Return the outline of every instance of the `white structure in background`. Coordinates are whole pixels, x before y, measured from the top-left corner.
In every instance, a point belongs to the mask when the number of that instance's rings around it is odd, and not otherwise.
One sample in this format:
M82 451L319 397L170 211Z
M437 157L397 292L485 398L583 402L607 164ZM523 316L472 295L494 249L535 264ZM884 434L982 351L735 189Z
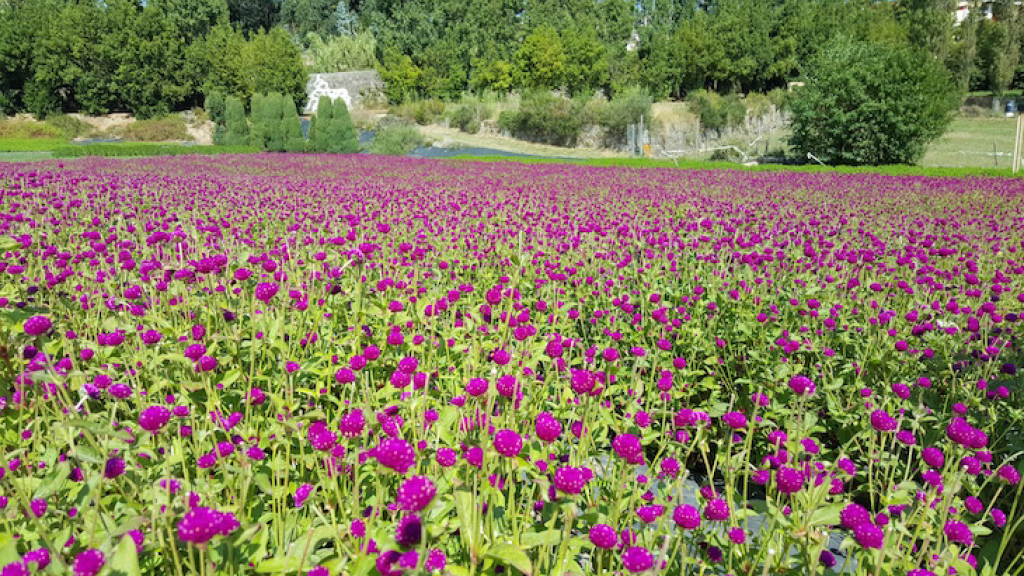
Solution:
M304 114L310 114L315 113L321 97L325 97L332 101L338 98L342 98L345 102L347 107L352 108L352 100L347 88L341 87L334 87L320 74L315 74L311 76L309 83L311 86L307 88L307 104L303 111Z
M973 12L978 15L981 19L993 20L993 10L994 2L983 0L972 0L966 1L962 0L957 3L955 14L955 24L960 25ZM1014 2L1014 5L1021 6L1022 2L1019 0Z

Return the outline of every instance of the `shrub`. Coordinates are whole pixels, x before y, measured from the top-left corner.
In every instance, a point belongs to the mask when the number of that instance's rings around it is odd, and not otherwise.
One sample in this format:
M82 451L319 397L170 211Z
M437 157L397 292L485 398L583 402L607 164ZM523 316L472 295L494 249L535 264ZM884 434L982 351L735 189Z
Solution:
M706 130L720 131L724 129L738 126L742 124L746 116L746 107L742 99L734 93L724 97L708 90L699 90L688 95L687 102L690 106L692 111L698 116L702 127Z
M63 132L57 127L48 123L29 120L11 119L0 119L0 139L15 139L60 138L64 136Z
M327 152L328 135L331 133L331 127L333 116L333 106L330 98L320 98L318 101L316 115L312 118L309 135L308 150L315 152Z
M433 123L445 113L445 106L444 102L438 99L423 100L409 101L397 107L393 113L397 116L420 125L427 125Z
M482 121L486 119L489 115L488 111L485 105L478 103L468 103L459 105L452 113L450 117L451 125L464 132L474 134L478 132Z
M226 104L224 95L220 92L215 90L206 95L204 103L204 108L209 113L211 120L217 124L222 124L225 122Z
M261 124L261 135L265 140L265 147L268 151L277 152L284 151L285 144L281 126L283 99L281 93L269 93L262 100L261 112L258 119L254 116L254 122Z
M780 111L788 110L791 97L791 93L788 89L782 88L774 88L767 93L766 95L769 101Z
M250 140L250 131L243 104L239 99L232 96L227 98L226 105L225 119L226 123L224 131L223 143L227 145L236 146L246 145Z
M642 116L649 125L651 121L651 107L653 103L653 98L647 90L639 87L633 87L616 94L608 104L600 123L607 129L609 138L612 142L620 144L625 142L628 125L639 123Z
M557 96L547 91L538 91L524 96L519 110L513 114L506 112L499 117L499 127L520 138L561 146L574 146L582 128L582 118L581 113L583 105L578 102L562 96Z
M142 120L138 120L130 124L111 130L112 134L127 141L148 142L184 141L192 139L188 132L186 123L180 115L170 114Z
M804 86L795 90L792 103L792 134L789 143L801 156L810 152L832 164L872 165L885 164L908 164L917 162L925 152L926 145L944 132L958 103L954 87L943 65L927 54L907 48L840 39L827 47L814 62Z
M405 124L391 124L378 130L371 145L368 150L371 154L400 156L408 154L424 143L424 139L415 125Z
M280 128L281 134L284 144L284 151L289 152L301 152L305 150L305 140L303 137L301 125L294 102L291 98L283 98L283 111Z
M48 117L45 122L48 125L58 129L65 139L71 139L90 135L95 133L95 129L90 124L72 116L61 114L55 114Z
M332 119L330 129L327 133L329 139L325 151L336 153L354 153L359 151L358 135L349 113L346 103L343 98L338 98L333 101Z

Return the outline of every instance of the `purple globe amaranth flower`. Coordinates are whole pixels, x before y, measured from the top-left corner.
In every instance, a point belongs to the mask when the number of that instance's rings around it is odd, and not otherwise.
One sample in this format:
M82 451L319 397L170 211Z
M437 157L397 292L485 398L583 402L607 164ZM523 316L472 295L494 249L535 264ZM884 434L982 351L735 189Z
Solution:
M714 498L709 501L706 505L703 514L704 518L710 521L722 521L727 520L730 516L730 511L728 503L724 499Z
M395 471L400 474L405 474L411 467L415 465L416 459L415 452L410 444L402 438L383 438L374 450L374 455L380 464Z
M969 548L973 545L973 534L968 525L960 521L954 520L949 520L944 527L944 532L949 541L963 545Z
M430 479L425 476L412 476L404 481L397 491L397 502L400 509L412 512L417 512L421 511L427 507L436 495L437 490L436 486Z
M232 513L219 511L206 507L196 506L187 512L177 525L177 532L180 540L196 544L206 543L217 535L225 536L229 535L240 527L240 523Z
M104 467L104 476L109 479L116 478L125 472L126 466L125 460L118 457L112 457L107 460Z
M483 395L487 392L489 385L488 381L483 378L473 378L466 384L466 393L471 396L476 397Z
M73 563L72 570L74 576L96 576L102 569L106 563L105 555L99 550L95 549L87 549L77 555Z
M31 573L27 564L23 561L18 561L7 564L0 569L0 576L31 576Z
M427 559L424 565L424 569L430 571L442 571L445 569L447 560L443 551L436 549L431 549L427 556Z
M303 484L297 488L293 496L294 504L295 508L301 508L312 493L315 487L309 483Z
M883 410L874 410L870 416L870 421L873 428L879 431L894 431L898 426L898 421L885 411Z
M640 507L637 511L637 516L646 523L651 523L657 520L664 512L664 507L659 505L649 505Z
M147 431L152 432L158 431L165 426L170 419L172 415L171 411L167 408L163 406L150 406L142 411L138 420L140 427Z
M922 458L928 466L937 469L939 469L943 467L945 460L943 452L938 447L930 446L923 449L922 454Z
M802 375L796 375L789 380L788 385L793 392L798 396L813 395L815 391L815 385L811 379Z
M699 510L695 507L690 505L679 505L673 511L673 521L682 528L688 530L692 530L698 528L701 522L701 518Z
M44 334L52 328L52 323L50 319L44 316L34 316L25 321L24 328L25 333L36 336Z
M630 572L635 573L643 572L651 569L654 565L654 557L652 553L645 548L635 547L631 547L623 552L622 557L623 566Z
M745 415L739 412L728 412L722 416L722 421L731 428L736 429L741 429L747 427L747 419Z
M882 547L884 542L885 536L882 529L869 522L864 522L853 528L853 534L858 544L865 548L872 549L878 549Z
M45 548L39 548L30 551L25 554L22 559L25 564L34 563L37 570L43 570L50 564L51 558L49 550Z
M613 441L613 448L617 455L631 464L644 464L644 456L643 447L639 438L631 434L619 434Z
M791 468L783 466L776 471L776 485L780 492L787 494L791 494L799 491L803 488L806 481L806 477L803 471L795 468Z
M435 455L436 462L443 467L450 467L456 464L457 460L457 453L449 448L444 447L439 449Z
M591 527L589 534L589 540L597 547L603 549L612 549L618 544L618 535L615 529L608 525L604 524L598 524Z
M999 468L997 472L998 477L1009 484L1014 485L1018 484L1021 480L1021 473L1014 467L1008 464L1005 464Z
M398 544L409 547L418 545L421 541L423 532L422 523L419 517L414 514L410 514L401 519L396 530L395 540Z
M254 293L257 300L267 303L277 294L279 287L276 283L261 283L257 285Z
M523 446L523 442L521 436L513 430L507 429L502 429L497 432L494 437L494 446L496 451L503 456L510 458L518 456Z
M42 517L46 512L48 508L48 504L46 500L42 498L38 499L35 499L30 502L30 508L33 514L37 518Z
M554 487L558 490L567 494L579 494L592 477L592 472L586 468L579 468L566 466L560 468L555 471L553 481Z

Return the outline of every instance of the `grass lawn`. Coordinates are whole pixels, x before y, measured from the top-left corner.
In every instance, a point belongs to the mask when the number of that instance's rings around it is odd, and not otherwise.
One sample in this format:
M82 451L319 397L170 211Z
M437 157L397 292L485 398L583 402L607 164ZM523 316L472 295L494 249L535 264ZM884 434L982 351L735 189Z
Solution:
M923 166L972 166L988 168L997 167L1010 167L1016 128L1016 119L1001 117L983 117L981 118L955 118L945 135L931 145L922 160ZM993 142L997 152L1002 155L992 156Z
M58 147L66 145L67 141L62 139L52 138L13 138L9 139L0 139L0 152L6 153L19 152L28 152L51 151Z

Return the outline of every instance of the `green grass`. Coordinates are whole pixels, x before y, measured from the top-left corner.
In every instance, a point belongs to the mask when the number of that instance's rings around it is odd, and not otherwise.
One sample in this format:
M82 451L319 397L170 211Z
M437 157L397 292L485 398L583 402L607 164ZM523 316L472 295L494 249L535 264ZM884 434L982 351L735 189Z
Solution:
M0 152L28 152L51 151L61 146L67 145L67 141L62 139L54 138L9 138L5 139L0 139Z
M179 155L191 155L236 154L260 152L259 149L247 146L189 146L177 144L137 143L102 143L98 144L74 145L61 146L53 150L53 158L72 158L94 156L117 157L148 156Z
M946 178L986 177L1019 178L1024 176L1024 171L1014 177L1009 168L994 169L979 167L933 167L900 165L855 167L851 166L829 167L817 165L791 165L765 164L753 166L744 166L737 163L722 161L701 161L681 160L677 163L664 160L607 158L582 160L562 159L547 159L504 156L456 156L445 160L454 161L512 162L532 164L578 164L592 166L615 166L639 168L674 168L696 170L726 169L756 171L778 171L824 173L878 173L892 175L911 175Z
M922 166L929 166L1003 168L1011 165L1016 127L1016 119L1003 117L981 117L979 118L958 118L953 121L945 135L931 145L922 160ZM993 145L996 151L1005 155L992 157Z

